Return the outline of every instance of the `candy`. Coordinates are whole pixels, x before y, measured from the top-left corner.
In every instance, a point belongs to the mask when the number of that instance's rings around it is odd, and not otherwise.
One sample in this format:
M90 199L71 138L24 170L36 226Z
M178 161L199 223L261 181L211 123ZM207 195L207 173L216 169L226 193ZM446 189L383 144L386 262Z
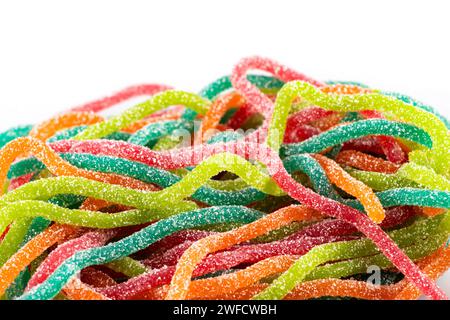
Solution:
M328 279L322 279L307 281L296 286L286 297L286 299L306 299L317 298L325 296L332 297L349 297L372 300L386 300L411 298L416 299L420 294L419 292L409 293L413 287L404 279L399 282L391 285L375 285L363 281L326 278ZM441 248L418 262L418 265L420 265L430 278L434 279L447 269L449 263L447 250ZM256 293L266 288L266 284L257 284L224 296L214 297L217 299L248 299Z
M412 273L416 279L422 279L415 282L422 287L422 283L427 283L428 279L424 278L418 271L416 266L402 253L398 249L395 245L380 229L374 228L375 226L370 224L359 212L355 211L356 216L349 207L342 207L337 210L332 209L335 205L339 208L340 204L336 203L331 204L330 200L323 198L309 191L294 181L286 172L279 161L272 161L277 158L270 149L263 149L266 154L271 154L271 163L268 163L267 159L260 155L264 154L260 151L257 155L260 160L270 164L269 171L273 171L273 177L282 188L288 191L291 196L307 204L315 209L326 212L332 216L337 214L342 218L358 226L359 229L365 231L376 243L383 241L384 247L380 249L394 261L398 267L413 279ZM211 157L207 160L195 168L193 172L203 172L205 163L214 163L215 160L221 159L221 163L233 163L235 168L239 168L238 163L242 163L242 158L230 155L231 154L224 154ZM237 144L236 149L244 154L248 154L252 149L259 147L248 144L243 145ZM190 159L188 154L184 154L185 157L178 157L180 164L189 165L186 160ZM216 172L212 171L208 172L208 176L204 176L205 178L210 176L217 172L227 168L222 166L217 166ZM437 296L442 295L435 291L433 295ZM180 184L167 188L166 190L173 188ZM170 167L177 163L175 161ZM181 193L179 189L176 194ZM183 181L190 181L185 178ZM252 154L257 154L253 150ZM187 188L183 191L187 192Z
M2 266L0 270L0 295L2 295L8 286L28 264L32 261L43 251L55 243L64 239L72 228L70 227L60 226L54 225L38 235L29 242L18 252L9 259L7 263Z
M336 161L340 164L351 166L360 169L367 171L371 171L385 173L394 173L401 167L389 161L384 160L380 158L374 157L364 153L352 150L345 150L340 152L336 158Z
M315 267L328 261L349 259L351 254L353 256L364 250L367 254L367 244L360 240L358 242L354 241L345 243L345 242L329 244L325 244L314 248L298 260L282 275L277 279L266 289L253 298L260 299L280 298L287 294L296 284L301 282ZM367 266L374 265L378 265L382 263L376 256L367 261L361 266L360 262L354 263L360 270L348 272L351 274L363 270ZM345 277L345 270L341 266L348 263L344 261L342 265L331 265L322 267L323 272L332 277L330 273L333 269L340 273L344 272ZM437 241L437 246L440 246L439 242L445 241L446 236L444 233ZM420 254L425 248L419 245L415 252ZM401 238L396 239L397 243L401 243L405 238ZM423 235L426 231L422 229L417 231ZM391 236L394 238L398 234L394 231ZM432 246L431 250L438 248ZM381 255L377 257L384 259ZM319 273L322 271L316 271L316 274ZM426 229L429 225L425 225Z
M314 218L314 213L310 210L299 207L288 207L263 218L257 221L228 232L216 235L212 235L197 241L183 254L177 264L177 268L173 276L167 297L165 299L184 299L189 286L191 276L196 264L202 260L207 254L224 249L234 244L246 241L263 234L273 229L294 221Z
M188 106L198 113L203 114L206 112L206 107L209 103L209 101L198 96L187 92L169 90L158 94L157 94L148 100L129 109L121 115L104 122L100 123L89 128L76 136L75 139L79 140L88 139L93 139L102 137L127 126L140 119L156 111L172 105L180 104L184 104Z
M324 169L332 183L333 183L348 193L356 197L362 204L370 218L377 223L381 223L385 216L385 213L382 205L377 197L370 188L359 181L353 178L348 174L332 160L326 157L319 155L314 155L315 158Z
M447 173L449 168L445 159L449 153L450 141L445 125L435 116L425 111L416 108L401 101L390 98L377 93L350 95L327 95L305 82L292 81L284 86L278 94L276 104L281 106L280 110L287 109L295 97L300 96L308 101L326 109L344 111L355 111L367 109L390 113L405 121L411 122L429 133L433 141L433 153L421 151L412 151L409 156L411 160L415 159L417 153L419 157L429 156L434 162L431 164L438 173Z
M68 299L91 300L128 299L279 299L300 299L343 295L366 299L413 299L422 293L434 299L446 299L445 295L434 283L436 277L448 268L448 252L443 247L450 233L450 174L447 160L450 143L446 120L431 108L403 95L386 93L354 82L320 82L266 58L250 57L240 61L230 76L219 78L197 94L174 90L164 85L140 85L127 88L113 95L69 110L35 126L17 127L0 134L0 180L3 187L0 199L0 291L4 299ZM363 281L369 267L374 265L390 274L388 283L399 279L398 271L406 276L402 282L375 287ZM104 119L97 113L138 95L150 97L120 114ZM246 74L253 69L269 73L273 76Z
M231 222L236 221L249 222L261 217L261 213L242 207L224 207L220 209L214 208L207 208L181 214L158 222L145 228L131 236L100 248L95 248L78 252L66 261L59 267L55 271L44 283L38 285L22 296L23 299L53 297L70 277L78 270L91 265L106 263L128 255L141 249L171 233L184 229L190 228L204 224L211 224L223 222Z
M29 136L33 137L40 140L45 141L49 138L53 136L56 132L66 128L68 128L80 125L88 125L96 123L103 121L103 117L95 114L89 113L67 113L55 117L36 126L30 131Z
M285 270L291 266L295 261L297 257L288 255L265 259L241 271L237 271L231 274L209 279L195 280L191 283L188 295L189 298L197 298L214 297L218 295L236 291L240 288L248 286L254 283L259 279ZM335 260L339 260L339 257L347 257L352 256L353 260L346 261L342 263L337 263L316 268L316 274L324 275L330 277L339 276L342 271L347 272L345 275L359 273L373 262L379 261L383 256L379 254L374 257L367 258L365 255L377 252L370 248L369 243L362 240L356 240L352 241L335 243L334 246L328 245L321 245L325 250L336 257ZM426 235L427 231L433 227L429 224L418 224L412 228L408 228L400 233L396 232L392 233L393 238L402 243L407 243L407 239L419 233ZM146 281L139 284L133 283L135 290L141 291L146 288L153 287L155 282L150 279L158 279L158 284L165 283L166 275L169 268L164 268L147 276L143 275L140 279L146 278ZM429 247L423 246L416 246L413 250L408 249L410 255L420 258L438 248L440 244ZM121 289L125 292L131 292L137 294L125 285L118 285L108 290L102 290L107 294L117 293ZM166 294L166 290L159 292L164 298ZM442 241L442 235L437 242ZM335 259L331 259L325 262L331 262ZM413 235L406 235L411 231ZM352 252L352 248L357 249ZM314 275L310 278L315 279ZM438 223L437 219L434 223Z

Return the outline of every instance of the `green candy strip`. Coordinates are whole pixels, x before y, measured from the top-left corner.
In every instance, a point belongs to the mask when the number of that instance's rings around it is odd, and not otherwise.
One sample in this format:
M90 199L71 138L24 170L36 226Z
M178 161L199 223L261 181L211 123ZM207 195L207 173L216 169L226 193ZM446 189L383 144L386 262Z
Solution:
M397 172L397 175L404 177L428 188L442 190L446 191L450 191L450 180L441 175L435 173L435 171L427 167L422 166L414 163L407 163L400 168Z
M445 117L440 114L432 107L414 99L413 98L403 94L394 92L380 91L381 94L388 96L394 97L408 104L410 104L426 111L433 114L439 118L446 126L450 131L450 123Z
M121 273L128 277L132 278L149 271L145 266L138 261L133 259L129 257L124 257L106 264L107 267L116 272L117 272Z

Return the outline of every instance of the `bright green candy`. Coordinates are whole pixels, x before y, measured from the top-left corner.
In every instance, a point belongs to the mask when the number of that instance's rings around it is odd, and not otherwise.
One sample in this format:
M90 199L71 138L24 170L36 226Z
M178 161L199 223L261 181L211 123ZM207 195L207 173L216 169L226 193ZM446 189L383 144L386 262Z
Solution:
M0 209L0 214L1 220L0 227L3 231L10 222L22 217L43 217L49 220L64 224L95 228L112 228L142 224L151 221L155 213L141 210L133 210L125 211L115 214L103 214L100 212L86 210L70 209L60 207L46 202L34 200L24 200L20 201L16 201ZM174 209L173 213L177 213Z
M201 114L205 113L210 103L210 101L195 94L182 91L168 90L155 95L148 100L128 109L121 114L106 121L95 124L89 127L74 138L78 140L83 140L100 138L126 127L152 113L170 106L175 105L183 104Z
M138 261L133 259L129 257L124 257L117 260L111 262L106 265L106 266L114 271L121 273L131 278L139 275L148 271L149 271L145 266Z
M414 99L413 98L406 95L400 93L392 92L381 91L382 94L385 95L394 97L408 104L410 104L424 110L433 114L437 116L446 126L450 131L450 123L445 117L441 115L432 107Z
M24 217L20 217L12 223L9 230L4 239L0 244L0 266L4 264L10 256L14 254L21 246L46 228L52 222L42 217L36 217L34 220L27 216L26 216ZM59 207L74 208L78 206L82 201L79 197L71 195L60 195L60 196L49 199L49 202ZM3 225L3 221L1 221L0 225ZM1 227L2 232L5 227Z
M301 282L317 267L322 264L333 261L343 260L366 256L378 253L376 246L368 239L329 243L314 247L306 254L302 256L285 272L280 276L268 287L252 298L257 299L281 299L294 288L297 284ZM408 227L390 232L389 235L400 247L404 246L408 246L413 242L438 233L443 233L446 235L441 239L443 240L447 237L450 231L449 226L450 214L447 214L420 221ZM427 241L422 242L427 244Z
M86 154L75 154L67 153L60 156L73 165L84 169L101 172L111 173L115 173L132 177L148 183L154 183L162 187L167 188L181 180L179 177L167 171L150 167L141 163L119 158ZM271 193L279 196L278 192L273 193L273 189L263 187L260 191L254 188L247 188L236 191L227 190L223 191L214 189L208 186L201 186L191 195L195 199L211 205L245 205L263 199L266 193ZM321 194L339 201L344 201L339 196L331 185L322 168L313 158L305 154L285 158L283 162L287 171L291 173L300 170L308 175L315 189ZM28 173L37 171L42 169L45 166L37 160L29 158L21 161L13 165L9 173L10 178L21 176ZM247 186L244 180L240 179L227 182L221 181L208 180L208 184L215 186L221 186L226 183L228 189L236 190L236 186ZM260 179L268 180L267 176L262 176L254 168L247 172L255 171L255 178ZM248 163L244 166L248 167Z
M6 201L14 201L26 199L30 199L30 194L35 199L47 198L55 194L70 193L98 198L113 202L136 207L150 209L153 205L157 208L165 206L170 206L179 199L180 200L190 196L211 177L223 171L230 171L242 177L244 181L253 187L266 193L276 195L284 194L272 179L266 174L259 171L257 167L237 155L223 153L212 156L205 160L195 168L179 182L163 190L154 192L143 192L114 185L110 185L81 178L69 177L62 177L43 179L29 183L3 196L0 200L0 205Z
M16 252L23 240L26 236L30 226L32 222L32 218L27 217L18 219L12 223L8 232L3 240L0 244L0 267L8 260L10 256ZM1 234L6 227L11 221L5 224L2 219L1 224Z
M441 175L435 173L432 169L413 163L407 163L400 168L397 172L398 175L414 181L419 184L428 188L442 190L446 191L450 191L450 180Z
M132 254L147 247L151 244L177 231L200 226L213 224L238 222L243 223L249 223L263 217L260 212L245 207L233 206L227 207L216 207L200 209L192 212L188 212L159 221L127 237L115 242L102 247L94 248L77 252L57 268L53 274L48 277L46 281L32 289L18 299L32 300L39 299L51 299L59 292L70 277L80 270L89 266L94 265L104 264Z
M350 140L369 135L386 135L398 137L410 140L421 144L429 148L433 145L429 136L425 131L407 123L395 122L382 119L370 119L355 122L345 125L339 126L312 137L302 142L283 145L280 150L281 156L287 156L302 153L317 153L331 146L338 145ZM272 142L271 147L275 149L280 145ZM271 125L271 130L277 130L274 126ZM272 141L268 138L268 144Z
M401 188L409 187L416 188L420 186L417 183L408 179L401 177L398 173L392 174L381 173L377 172L365 171L358 170L351 168L346 168L346 171L353 177L367 185L371 188L375 190L384 191L384 190Z

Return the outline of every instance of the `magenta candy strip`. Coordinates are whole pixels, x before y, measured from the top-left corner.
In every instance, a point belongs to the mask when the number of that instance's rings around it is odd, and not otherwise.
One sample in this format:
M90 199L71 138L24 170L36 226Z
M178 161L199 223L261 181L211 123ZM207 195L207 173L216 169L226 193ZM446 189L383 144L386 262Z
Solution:
M225 251L210 256L214 256L231 258L235 255L239 258L243 253L250 254L254 252L255 256L239 262L239 263L254 263L266 258L278 255L296 255L303 254L310 250L312 246L325 243L340 241L354 240L360 237L348 236L309 237L304 235L303 237L295 239L285 239L269 243L255 244L247 243L231 247ZM143 260L142 263L154 269L161 268L166 265L175 265L181 256L189 247L194 241L187 241L165 252L161 255L153 258Z
M333 241L333 237L344 237L356 233L357 229L347 222L340 220L325 220L309 226L277 242L289 241L313 238L323 238L323 243L329 242ZM188 231L195 231L192 233L185 232L184 234L178 233L176 238L169 239L171 236L165 238L160 241L170 241L170 244L177 242L176 246L164 246L161 254L153 255L141 262L152 268L160 268L166 265L171 265L175 263L184 251L195 241L213 233L193 230ZM403 223L416 214L415 208L403 206L390 209L386 212L386 217L380 225L383 228L391 228ZM247 244L236 246L225 251L227 252L234 251L240 251L242 247L258 249L268 245L251 245Z
M310 122L318 120L324 117L330 116L331 115L335 113L332 111L328 111L318 107L307 107L309 108L303 109L291 115L288 119L286 125L286 127L295 127L299 125L306 124Z

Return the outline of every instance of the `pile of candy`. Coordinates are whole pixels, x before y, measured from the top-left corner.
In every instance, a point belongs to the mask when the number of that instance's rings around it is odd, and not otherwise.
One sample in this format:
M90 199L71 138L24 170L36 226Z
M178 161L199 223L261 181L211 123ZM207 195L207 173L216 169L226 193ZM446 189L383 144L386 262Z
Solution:
M0 178L3 184L0 206L0 295L5 299L303 299L326 297L350 297L362 299L415 299L422 294L434 299L447 299L434 281L450 267L450 250L446 245L450 232L450 155L449 122L431 108L405 95L371 89L359 83L317 81L268 59L252 57L239 61L231 75L216 80L198 94L175 90L163 85L141 85L128 88L112 96L71 109L35 126L20 126L0 134ZM147 100L107 119L100 115L102 111L136 96L150 96Z

